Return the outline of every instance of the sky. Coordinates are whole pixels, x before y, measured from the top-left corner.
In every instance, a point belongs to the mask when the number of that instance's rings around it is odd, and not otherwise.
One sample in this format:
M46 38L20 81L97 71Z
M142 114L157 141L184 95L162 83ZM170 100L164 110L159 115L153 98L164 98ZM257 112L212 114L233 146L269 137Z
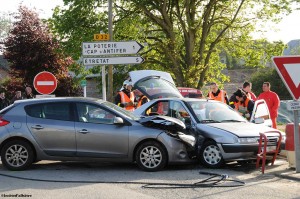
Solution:
M267 24L267 31L263 34L254 34L255 39L262 37L266 37L270 41L276 41L281 40L285 43L295 39L300 39L300 28L299 24L300 16L300 11L298 10L287 16L283 18L283 20L278 24ZM41 18L46 18L51 17L53 8L58 5L63 6L63 0L6 0L0 0L0 12L13 12L17 11L19 5L21 4L25 5L30 8L35 8L39 14Z

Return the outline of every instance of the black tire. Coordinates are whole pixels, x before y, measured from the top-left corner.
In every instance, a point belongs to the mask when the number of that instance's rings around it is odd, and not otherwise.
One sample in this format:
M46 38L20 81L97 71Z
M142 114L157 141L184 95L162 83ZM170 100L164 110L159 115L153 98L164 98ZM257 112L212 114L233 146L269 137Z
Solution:
M224 165L224 160L223 158L220 150L216 143L213 141L208 141L204 143L205 144L201 147L200 154L200 160L202 164L206 167L211 168L219 168Z
M27 169L32 163L34 159L34 155L32 147L26 142L21 140L15 140L7 143L6 143L2 149L1 154L1 160L3 165L8 169L14 171L18 171Z
M140 168L145 171L157 171L163 169L167 164L167 153L164 147L160 144L157 142L153 141L149 141L144 143L143 143L137 148L135 156L137 164L138 164L139 168Z

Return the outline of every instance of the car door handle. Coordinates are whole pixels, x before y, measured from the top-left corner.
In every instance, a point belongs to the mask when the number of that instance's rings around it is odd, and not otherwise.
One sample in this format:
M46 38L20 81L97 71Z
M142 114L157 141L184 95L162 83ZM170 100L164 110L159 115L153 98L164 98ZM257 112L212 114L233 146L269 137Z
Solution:
M39 130L45 128L40 125L34 125L36 126L31 126L31 128Z
M86 134L90 132L85 129L83 129L78 132L84 134Z

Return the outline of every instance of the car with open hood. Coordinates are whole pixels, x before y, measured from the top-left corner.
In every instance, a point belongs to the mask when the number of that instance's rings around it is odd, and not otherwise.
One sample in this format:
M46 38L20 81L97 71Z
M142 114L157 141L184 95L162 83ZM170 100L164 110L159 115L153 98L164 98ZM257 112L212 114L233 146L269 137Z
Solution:
M70 98L56 98L40 99L20 100L0 111L0 148L2 165L11 170L23 170L28 168L31 164L40 160L92 161L136 162L141 169L148 171L156 171L164 168L167 164L184 163L191 161L187 149L194 146L196 140L193 136L182 133L185 129L185 124L181 121L174 118L163 116L154 116L146 118L138 117L127 111L109 102L92 98L81 98L74 97Z
M195 149L196 153L202 164L208 167L215 168L222 166L224 162L233 161L241 161L255 159L258 152L259 133L264 132L269 132L268 137L269 140L268 145L269 150L274 149L279 141L278 130L271 128L271 123L269 112L266 104L264 100L260 100L256 101L250 121L248 121L229 106L221 102L212 100L191 98L184 98L179 95L173 81L170 80L168 75L160 75L160 73L142 71L142 74L148 74L139 78L134 78L134 88L140 89L151 101L145 104L134 111L134 114L143 116L152 115L163 115L173 117L179 119L185 123L188 131L191 135L195 136L197 143ZM138 76L139 71L133 71L136 77ZM153 90L157 90L153 96ZM160 88L163 92L159 92Z

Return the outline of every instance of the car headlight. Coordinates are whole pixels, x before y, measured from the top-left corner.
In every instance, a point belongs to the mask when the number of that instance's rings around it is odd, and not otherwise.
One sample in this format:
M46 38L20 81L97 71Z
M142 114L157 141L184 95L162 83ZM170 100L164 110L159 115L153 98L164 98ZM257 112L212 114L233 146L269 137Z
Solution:
M192 146L194 146L196 142L196 140L194 136L188 135L181 133L178 134L178 135L181 140L188 144Z
M249 143L258 143L258 142L257 138L251 138L248 137L244 138L239 138L238 137L237 142L242 144Z
M282 138L281 142L286 142L286 135L284 134L282 134Z

